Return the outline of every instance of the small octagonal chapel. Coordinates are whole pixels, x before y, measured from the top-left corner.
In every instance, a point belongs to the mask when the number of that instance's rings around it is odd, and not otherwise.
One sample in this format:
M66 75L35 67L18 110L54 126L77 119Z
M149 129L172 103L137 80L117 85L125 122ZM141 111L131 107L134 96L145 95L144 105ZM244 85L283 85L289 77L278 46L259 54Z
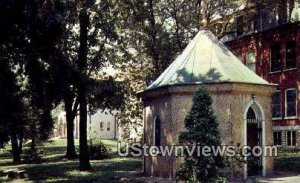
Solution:
M156 145L165 146L177 144L180 132L184 130L184 119L188 112L192 104L192 99L194 91L200 86L207 88L213 100L213 108L218 121L222 144L226 145L237 144L241 146L260 146L273 145L273 139L271 113L271 98L277 86L269 83L257 75L247 67L235 56L210 32L206 30L201 30L188 45L182 53L152 84L139 94L143 101L144 107L144 143L148 145ZM148 156L144 156L144 172L150 176L161 177L175 179L176 171L178 168L179 158L174 156L168 157L158 156L154 157ZM237 164L233 171L236 175L246 178L251 175L256 175L265 176L271 173L273 168L273 156L261 156L252 161L245 161L245 163Z

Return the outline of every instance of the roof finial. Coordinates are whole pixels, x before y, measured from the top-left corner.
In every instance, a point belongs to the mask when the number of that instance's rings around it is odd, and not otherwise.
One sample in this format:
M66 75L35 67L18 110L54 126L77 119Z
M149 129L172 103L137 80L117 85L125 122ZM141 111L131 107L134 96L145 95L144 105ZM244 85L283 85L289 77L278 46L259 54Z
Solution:
M212 2L212 0L203 0L201 1L201 5L200 9L201 8L200 12L200 16L202 20L200 20L200 27L203 29L207 29L209 18L209 12L208 14L209 7Z
M205 18L200 21L200 25L204 28L207 28L208 24L208 22L206 18Z

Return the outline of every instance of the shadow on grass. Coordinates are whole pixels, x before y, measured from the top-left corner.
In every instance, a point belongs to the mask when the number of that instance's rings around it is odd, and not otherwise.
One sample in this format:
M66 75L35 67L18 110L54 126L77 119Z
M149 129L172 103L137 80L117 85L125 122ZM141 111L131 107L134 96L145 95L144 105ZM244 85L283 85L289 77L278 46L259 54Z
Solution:
M58 140L53 143L49 143L43 146L38 147L43 151L43 160L41 164L28 164L14 165L12 162L12 158L9 149L5 149L4 151L0 152L0 181L7 181L6 176L4 176L3 171L7 169L14 169L25 170L29 177L24 181L43 182L57 182L61 183L74 182L118 182L117 180L113 181L113 178L123 172L133 171L141 169L142 165L141 159L133 158L118 158L116 150L117 141L110 141L106 140L104 143L108 145L112 150L111 154L111 158L103 160L99 160L91 161L93 171L89 172L82 172L78 171L78 160L68 161L64 160L66 147L65 140ZM29 149L25 145L24 150ZM78 146L75 147L78 153Z
M51 181L63 183L72 182L112 182L114 176L118 175L120 172L131 171L141 169L142 164L140 159L128 158L119 159L119 158L111 159L96 161L92 161L91 163L93 170L89 172L82 172L78 171L78 161L72 161L56 163L27 166L23 168L28 174L29 180L34 181Z

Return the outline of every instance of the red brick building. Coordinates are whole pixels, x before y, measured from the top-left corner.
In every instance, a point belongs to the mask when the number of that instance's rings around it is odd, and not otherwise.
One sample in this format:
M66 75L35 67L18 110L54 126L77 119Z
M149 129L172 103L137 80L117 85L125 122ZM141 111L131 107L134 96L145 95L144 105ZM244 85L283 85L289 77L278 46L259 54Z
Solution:
M236 18L236 32L225 37L223 41L242 61L246 65L260 76L271 83L278 83L278 89L273 98L272 106L273 118L274 144L284 146L300 147L300 92L300 24L299 19L300 11L299 4L296 0L294 8L288 15L282 15L283 12L288 13L287 11L269 12L265 11L260 12L255 18L245 24L238 23L243 17Z

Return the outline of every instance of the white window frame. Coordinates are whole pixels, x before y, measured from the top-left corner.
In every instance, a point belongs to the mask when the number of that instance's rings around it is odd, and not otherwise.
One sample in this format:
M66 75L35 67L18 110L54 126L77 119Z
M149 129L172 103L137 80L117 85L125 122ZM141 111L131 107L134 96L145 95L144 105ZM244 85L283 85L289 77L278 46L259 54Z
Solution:
M298 69L297 64L297 42L294 40L290 40L289 42L288 40L285 44L285 56L284 71L298 70L296 69ZM294 41L295 41L295 45L296 53L295 58L296 66L292 68L286 68L287 66L287 44L290 42Z
M276 90L276 94L277 92L280 93L280 106L281 116L279 117L274 117L273 119L273 113L272 116L272 120L281 120L282 118L282 114L283 116L282 111L282 91L280 90ZM273 105L273 103L271 104ZM273 108L273 106L271 107Z
M256 72L256 64L257 60L256 55L257 55L255 50L250 50L246 52L245 65L254 72ZM254 62L248 62L248 54L251 54L249 53L254 53ZM252 70L249 66L250 63L251 65L254 64L254 70Z
M276 133L277 134L276 137L277 141L278 139L278 135L280 135L280 141L281 139L280 144L281 145L276 145L275 143L275 139L273 139L274 141L274 145L278 146L282 146L282 132L280 131L274 131L273 134ZM286 138L287 138L287 137L286 136Z
M297 144L297 131L291 130L286 131L286 135L285 133L286 139L286 146L291 147L295 147ZM293 145L292 146L293 142L293 137L292 133L294 132L295 132L295 136L296 140L295 138L295 144ZM288 132L290 132L291 134L291 139L288 139ZM292 142L291 143L291 145L288 145L288 141Z
M282 65L281 64L281 69L276 71L272 71L272 49L276 42L279 43L280 47L280 48L279 52L280 50L280 55L282 54L281 51L282 47L281 49L281 45L279 41L277 41L273 43L269 49L269 74L273 74L280 73L283 68L282 69ZM282 62L282 57L281 55L280 62Z
M285 119L298 119L298 110L297 112L298 108L297 110L298 106L298 93L297 88L288 88L290 89L286 89L285 92ZM294 116L287 116L287 107L288 109L287 102L287 92L292 90L295 90L296 92L296 105L295 103L296 107L295 105L296 109L296 115Z

